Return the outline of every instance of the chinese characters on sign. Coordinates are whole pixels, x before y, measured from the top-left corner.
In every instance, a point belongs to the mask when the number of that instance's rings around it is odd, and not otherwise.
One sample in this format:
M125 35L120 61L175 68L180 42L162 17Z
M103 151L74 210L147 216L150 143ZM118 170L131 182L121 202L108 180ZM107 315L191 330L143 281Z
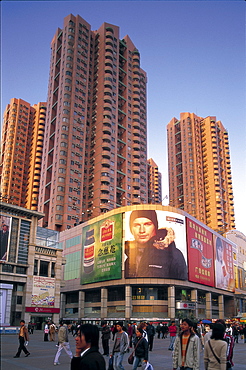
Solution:
M122 214L118 214L92 224L85 227L82 232L82 262L81 283L84 284L113 279L121 279L122 261Z

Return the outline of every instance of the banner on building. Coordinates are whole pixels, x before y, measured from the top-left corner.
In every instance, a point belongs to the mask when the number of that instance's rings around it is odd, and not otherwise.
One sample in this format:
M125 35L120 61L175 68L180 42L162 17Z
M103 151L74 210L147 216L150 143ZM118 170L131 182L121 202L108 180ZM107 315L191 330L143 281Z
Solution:
M187 260L186 237L185 216L171 212L157 210L149 210L143 209L125 213L125 278L147 277L186 280L188 279L187 270Z
M4 215L0 215L0 260L3 261L8 261L9 247L11 230L11 226L12 218Z
M214 249L215 271L215 287L218 288L230 291L235 291L234 269L233 256L233 248L232 244L226 241L221 238L214 235Z
M81 278L81 284L85 284L114 279L120 279L122 275L122 214L116 214L118 215L113 215L105 219L94 223L83 228L82 233L82 255Z
M33 276L33 288L31 305L32 307L36 306L43 307L54 307L55 301L55 279L53 278L37 276Z
M213 239L212 232L209 231L195 222L188 218L186 219L187 225L187 238L188 260L189 281L214 287L214 262Z

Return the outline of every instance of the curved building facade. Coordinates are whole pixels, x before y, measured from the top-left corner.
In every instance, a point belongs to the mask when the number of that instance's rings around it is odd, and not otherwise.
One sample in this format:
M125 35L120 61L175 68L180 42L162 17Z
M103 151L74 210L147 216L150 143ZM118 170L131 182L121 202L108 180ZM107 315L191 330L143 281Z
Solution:
M61 232L60 240L66 262L63 273L64 283L61 289L61 316L68 320L97 320L106 319L110 321L118 319L131 320L144 320L161 321L165 319L181 318L187 316L194 318L228 318L235 315L234 293L235 287L233 257L234 243L226 239L183 211L169 206L144 204L117 208L71 229Z

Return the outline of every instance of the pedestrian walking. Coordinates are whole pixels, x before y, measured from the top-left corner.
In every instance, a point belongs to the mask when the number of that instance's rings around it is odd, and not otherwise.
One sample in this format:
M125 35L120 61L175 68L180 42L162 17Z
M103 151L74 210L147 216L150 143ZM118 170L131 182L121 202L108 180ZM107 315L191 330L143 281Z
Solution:
M124 370L122 363L124 355L127 351L129 346L129 342L128 335L123 329L123 322L117 322L116 325L117 333L116 331L114 342L112 353L114 357L114 369L117 370Z
M131 323L128 323L127 326L127 332L129 340L129 348L132 348L133 336L133 327Z
M32 325L30 321L28 324L28 333L31 334L32 332L31 333Z
M226 354L227 352L227 344L225 340L224 339L225 328L222 324L218 323L215 323L212 330L212 334L210 339L205 343L204 352L204 364L205 370L226 370L226 366L227 358Z
M27 357L31 354L30 353L25 346L25 342L26 340L26 345L28 345L29 337L28 330L26 326L25 327L25 322L26 321L22 320L20 322L19 340L19 347L17 352L14 358L19 358L22 350L25 354L25 357Z
M54 365L59 365L59 358L62 351L64 349L65 351L72 360L73 355L70 348L68 337L68 329L66 324L64 324L63 320L60 320L60 325L58 333L58 341L59 345L55 357L54 361Z
M242 329L242 333L244 337L244 343L246 343L246 325L244 325L244 327Z
M81 325L75 338L76 346L76 353L71 362L71 370L106 370L106 366L105 361L103 357L100 353L98 349L99 345L99 331L96 325L88 324Z
M101 325L102 327L102 333L101 340L102 338L103 355L109 356L109 340L111 335L111 331L109 326L108 326L106 321L102 321Z
M113 324L111 327L112 337L113 342L114 340L116 332L117 334L116 324Z
M44 327L44 341L48 341L49 330L49 326L48 321L46 321Z
M209 329L204 336L204 347L206 343L209 339L210 339L212 334L213 325L212 323L208 326L210 327Z
M147 326L147 323L145 322L140 322L140 323L137 328L138 330L139 328L143 329L143 337L147 340L145 341L149 342L148 335L146 330Z
M148 337L149 352L150 350L151 352L153 348L153 344L155 333L155 327L154 327L152 322L149 322L147 325L146 330Z
M158 323L156 329L157 334L157 338L160 339L161 330L161 326L162 327L160 323Z
M239 334L240 332L238 326L234 325L233 328L233 333L234 343L238 343Z
M170 335L170 342L169 347L168 349L173 351L174 347L174 344L177 332L177 328L175 324L175 321L172 321L170 327L169 325L168 331Z
M143 329L140 328L136 330L136 337L134 341L134 348L135 348L134 352L134 356L133 369L131 370L136 370L140 365L141 367L141 363L147 363L148 361L148 343L144 337L143 336Z
M163 325L161 329L162 329L162 339L163 339L167 338L168 334L168 328L166 323L164 324Z
M224 320L223 319L219 319L215 322L222 324L224 328L224 335L223 340L227 342L227 352L226 357L227 355L227 360L228 366L232 367L234 366L233 359L234 344L234 340L233 336L226 332L226 325Z
M179 367L182 370L199 370L200 360L200 340L198 336L194 332L192 329L193 328L193 324L191 320L186 318L182 320L181 327L181 333L176 337L174 345L173 358L173 370L175 370Z
M53 322L50 324L49 331L50 341L55 341L55 334L56 330L56 326Z

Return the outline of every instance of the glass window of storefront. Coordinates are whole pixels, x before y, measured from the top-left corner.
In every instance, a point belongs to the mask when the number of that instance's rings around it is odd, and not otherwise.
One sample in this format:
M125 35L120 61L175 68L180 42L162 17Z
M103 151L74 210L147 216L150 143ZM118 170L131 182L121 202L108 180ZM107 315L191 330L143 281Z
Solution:
M78 298L79 298L78 292L74 292L70 293L67 293L66 296L66 304L71 303L76 303L78 302Z
M120 301L125 300L125 291L124 287L114 287L112 288L108 288L108 301Z
M219 305L218 302L218 295L212 294L212 305L214 306L218 306Z
M168 298L168 288L163 286L164 287L153 287L140 286L136 287L133 287L132 290L132 300L167 300Z
M85 302L101 302L101 291L99 288L98 290L86 291L85 294Z
M181 301L188 302L186 301L191 301L191 290L189 289L176 288L176 300Z

